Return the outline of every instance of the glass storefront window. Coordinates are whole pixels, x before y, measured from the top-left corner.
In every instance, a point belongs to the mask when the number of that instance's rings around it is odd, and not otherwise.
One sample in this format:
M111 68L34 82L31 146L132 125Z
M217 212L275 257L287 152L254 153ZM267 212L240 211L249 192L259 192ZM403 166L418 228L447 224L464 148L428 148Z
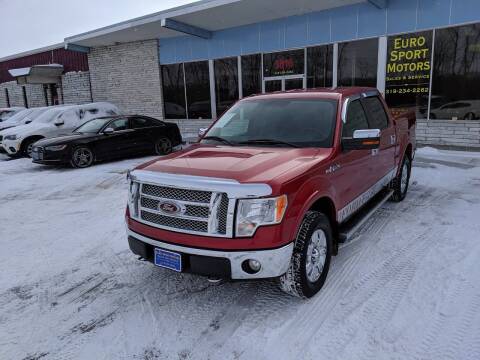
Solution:
M458 120L463 119L469 120L480 119L480 24L435 30L435 51L430 112L430 119Z
M242 76L242 87L243 97L261 93L262 86L261 83L262 80L261 75L261 54L254 54L256 55L241 56Z
M426 118L428 107L428 100L430 84L431 63L432 51L432 31L421 32L388 37L387 64L386 71L385 98L393 113L399 113L410 109L414 109L418 118Z
M264 54L264 61L263 65L264 69L264 77L271 77L291 75L302 74L304 73L305 50L301 49L299 50L295 50Z
M185 75L185 83L186 85L188 117L190 119L212 119L211 106L209 68L208 61L201 61L199 62L184 63Z
M328 87L332 87L333 61L333 45L325 45L327 46L322 46L307 48L307 88Z
M237 101L239 97L238 74L238 60L236 56L231 58L221 59L214 61L215 84L216 98L216 103L217 115L219 116L223 113L233 104Z
M162 65L162 72L163 95L164 103L164 115L166 119L185 119L186 117L184 79L183 64L174 64L172 65Z
M342 43L338 44L338 86L361 86L376 87L377 85L378 42L378 39L367 39L358 41Z

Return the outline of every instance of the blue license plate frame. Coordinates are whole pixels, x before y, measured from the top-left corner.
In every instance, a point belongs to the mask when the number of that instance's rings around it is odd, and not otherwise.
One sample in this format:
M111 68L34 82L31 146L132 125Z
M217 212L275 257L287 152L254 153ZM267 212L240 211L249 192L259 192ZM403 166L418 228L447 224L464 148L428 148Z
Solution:
M154 264L160 267L169 269L178 272L182 272L182 254L162 249L156 248L154 250Z

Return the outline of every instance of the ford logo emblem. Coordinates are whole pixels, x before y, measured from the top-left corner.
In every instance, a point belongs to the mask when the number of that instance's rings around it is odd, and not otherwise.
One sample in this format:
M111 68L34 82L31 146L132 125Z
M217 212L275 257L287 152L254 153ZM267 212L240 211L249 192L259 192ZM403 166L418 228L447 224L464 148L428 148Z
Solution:
M172 201L160 201L158 205L158 210L166 214L172 215L177 214L183 214L185 211L185 209L182 205Z

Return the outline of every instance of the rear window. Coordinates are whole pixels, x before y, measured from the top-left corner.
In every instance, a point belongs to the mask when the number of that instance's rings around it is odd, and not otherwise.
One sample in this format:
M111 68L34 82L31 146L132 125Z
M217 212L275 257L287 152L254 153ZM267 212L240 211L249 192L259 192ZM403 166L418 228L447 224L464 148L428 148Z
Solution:
M382 103L378 97L374 96L375 97L368 97L364 99L365 109L368 115L369 120L370 124L370 128L374 129L378 129L382 130L388 127L388 118Z

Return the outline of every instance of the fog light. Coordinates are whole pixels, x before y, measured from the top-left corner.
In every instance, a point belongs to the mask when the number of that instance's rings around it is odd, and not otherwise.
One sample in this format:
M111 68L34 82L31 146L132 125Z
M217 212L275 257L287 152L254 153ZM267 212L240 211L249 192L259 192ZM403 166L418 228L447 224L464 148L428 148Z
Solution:
M247 260L243 261L242 266L243 271L244 271L247 273L252 275L258 273L261 269L261 264L259 261L252 259Z
M254 272L258 272L261 268L261 265L259 261L251 259L250 261L249 259L249 266Z

